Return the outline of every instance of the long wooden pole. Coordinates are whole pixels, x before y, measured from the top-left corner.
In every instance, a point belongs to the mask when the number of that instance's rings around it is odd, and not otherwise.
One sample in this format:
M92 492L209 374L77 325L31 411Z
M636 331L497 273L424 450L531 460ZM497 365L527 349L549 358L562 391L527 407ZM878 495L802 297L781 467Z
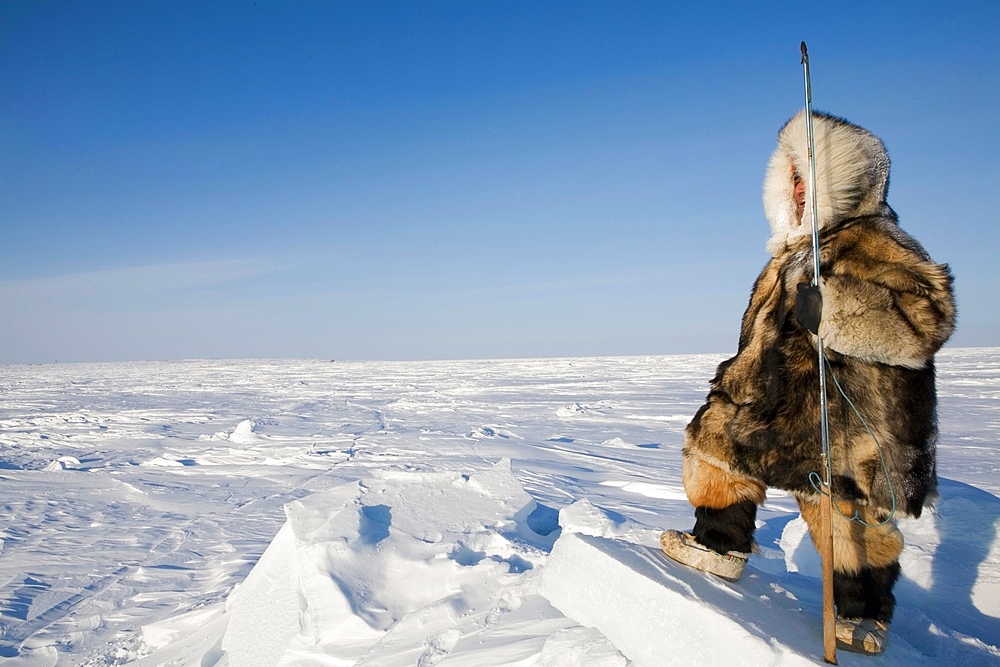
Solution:
M821 434L823 474L823 487L820 499L820 535L817 546L822 562L824 660L830 664L837 664L836 653L836 622L833 589L833 544L831 476L825 356L822 338L817 338L820 391ZM813 284L820 289L820 260L818 206L816 190L816 164L812 112L811 86L807 48L804 41L800 44L805 83L806 122L809 159L809 198L811 203L814 271Z

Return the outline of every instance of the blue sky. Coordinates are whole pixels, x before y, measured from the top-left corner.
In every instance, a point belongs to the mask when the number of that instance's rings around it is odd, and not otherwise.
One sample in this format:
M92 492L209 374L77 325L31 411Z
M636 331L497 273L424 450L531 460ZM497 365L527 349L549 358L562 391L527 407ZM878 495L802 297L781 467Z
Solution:
M701 3L694 9L658 2L236 2L57 2L4 0L0 16L0 363L224 357L427 359L732 352L751 284L768 257L759 191L778 128L803 105L799 41L810 45L815 107L861 123L883 138L894 161L889 199L907 229L956 274L960 319L952 346L1000 345L998 253L1000 134L1000 3L808 3L793 15L787 3Z

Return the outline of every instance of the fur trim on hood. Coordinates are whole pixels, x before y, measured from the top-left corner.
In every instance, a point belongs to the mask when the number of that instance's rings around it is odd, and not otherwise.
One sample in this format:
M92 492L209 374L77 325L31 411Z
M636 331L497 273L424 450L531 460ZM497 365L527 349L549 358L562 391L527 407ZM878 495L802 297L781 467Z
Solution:
M819 229L825 230L836 226L845 220L861 216L883 214L896 219L886 201L889 179L889 159L882 141L870 132L839 117L813 111ZM764 209L772 230L772 235L767 244L768 250L774 257L801 239L812 235L812 213L808 195L801 221L796 220L797 207L794 192L794 173L808 183L808 146L805 111L800 111L785 124L778 134L778 144L770 160L765 177L763 192Z

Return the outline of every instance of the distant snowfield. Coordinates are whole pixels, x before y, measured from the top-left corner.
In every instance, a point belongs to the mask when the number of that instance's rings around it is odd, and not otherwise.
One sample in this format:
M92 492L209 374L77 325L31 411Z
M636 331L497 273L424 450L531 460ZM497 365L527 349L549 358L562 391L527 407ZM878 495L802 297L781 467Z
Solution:
M681 483L682 430L702 401L720 355L454 362L213 361L0 367L0 663L14 665L383 666L398 665L639 666L709 664L793 665L822 663L818 560L791 498L773 489L759 517L759 547L742 581L733 584L668 562L655 549L659 530L693 524ZM939 356L941 499L921 519L900 522L907 541L889 650L876 659L839 652L840 665L1000 665L1000 349L949 349Z

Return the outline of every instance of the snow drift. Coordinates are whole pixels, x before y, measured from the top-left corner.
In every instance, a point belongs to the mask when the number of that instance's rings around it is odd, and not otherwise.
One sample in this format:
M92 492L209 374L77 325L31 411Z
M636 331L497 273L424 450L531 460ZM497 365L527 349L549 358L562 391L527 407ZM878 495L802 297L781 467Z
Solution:
M538 504L521 488L506 458L489 471L471 474L382 472L361 483L345 485L287 505L287 521L254 570L227 602L228 627L221 645L228 664L244 666L311 665L636 665L746 664L799 665L823 662L817 561L800 518L787 521L771 554L756 556L742 581L732 583L679 566L660 555L654 534L582 500L561 510L557 528L553 511ZM1000 586L994 573L1000 562L1000 542L995 538L1000 500L963 484L943 480L944 495L928 522L904 521L907 543L899 614L888 653L878 660L894 664L939 664L944 658L985 665L1000 660L997 616ZM942 532L960 532L979 545L985 576L978 576L958 559L943 582L934 576ZM945 610L935 608L933 590L967 586L973 604ZM841 663L866 659L846 654Z

